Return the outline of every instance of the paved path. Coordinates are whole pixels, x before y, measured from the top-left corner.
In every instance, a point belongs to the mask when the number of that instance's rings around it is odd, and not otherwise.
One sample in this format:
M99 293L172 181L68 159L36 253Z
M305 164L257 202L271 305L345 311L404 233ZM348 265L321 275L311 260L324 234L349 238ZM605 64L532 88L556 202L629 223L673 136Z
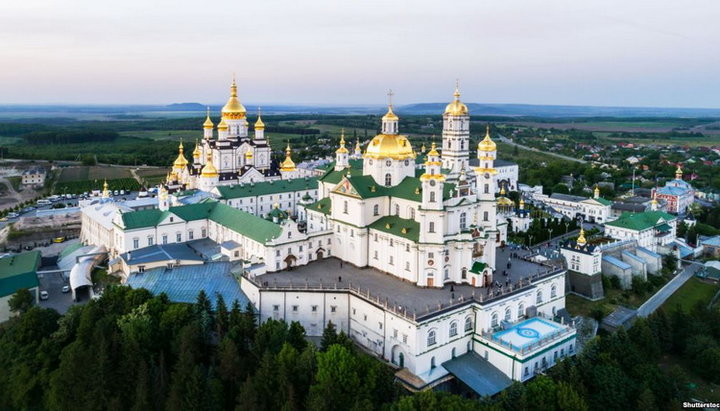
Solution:
M505 137L500 136L499 140L507 144L518 147L520 149L537 152L545 154L559 158L567 161L571 161L585 164L587 161L580 159L571 157L556 153L545 151L539 150L539 149L518 144Z
M692 264L685 267L682 272L671 280L641 306L640 307L637 312L638 316L647 317L655 311L676 291L690 278L691 278L700 267L694 264Z

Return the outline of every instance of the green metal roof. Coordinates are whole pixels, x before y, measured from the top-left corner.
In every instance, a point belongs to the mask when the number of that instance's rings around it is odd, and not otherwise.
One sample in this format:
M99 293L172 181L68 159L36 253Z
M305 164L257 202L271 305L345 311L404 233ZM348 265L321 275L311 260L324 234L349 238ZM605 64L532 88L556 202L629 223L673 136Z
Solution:
M122 214L126 229L132 229L156 226L168 216L174 215L186 221L208 219L254 240L264 244L267 240L275 238L280 235L281 229L279 225L243 211L215 201L172 207L167 211L161 211L157 209L136 211Z
M482 262L476 261L475 261L472 266L470 270L470 271L474 273L479 274L487 267L487 264Z
M41 254L38 250L29 252L13 255L0 258L0 297L3 297L14 294L17 290L24 288L31 288L39 286L36 272L41 260Z
M331 212L331 199L328 197L326 197L309 205L306 208L310 210L318 211L324 214L329 215Z
M369 228L378 230L397 236L405 238L414 242L419 242L419 236L420 224L414 220L401 218L397 216L387 216L382 218L381 218L370 225Z
M602 204L603 205L607 206L612 205L612 201L605 199L601 197L597 197L599 198L594 198L594 200Z
M317 189L317 177L307 177L288 180L270 181L251 184L236 185L228 186L218 186L217 189L222 199L231 199L283 193L304 190Z
M633 213L624 213L616 220L606 223L606 226L610 226L628 229L638 231L648 229L665 222L675 220L675 216L659 211L647 211L649 212Z
M319 178L320 181L334 184L338 184L347 173L347 168L339 171L335 171L334 167L336 162L334 162L327 166L327 170L325 174ZM363 167L363 160L350 160L349 162L351 175L362 175Z

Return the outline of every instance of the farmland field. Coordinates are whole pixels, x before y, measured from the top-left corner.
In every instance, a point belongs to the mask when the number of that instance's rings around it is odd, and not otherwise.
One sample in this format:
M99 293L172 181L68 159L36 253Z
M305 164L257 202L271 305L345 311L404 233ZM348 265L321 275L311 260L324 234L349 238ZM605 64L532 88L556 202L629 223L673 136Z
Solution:
M63 183L76 181L97 180L127 178L133 178L129 168L115 167L91 166L78 166L76 167L71 167L63 168L58 179L58 183Z

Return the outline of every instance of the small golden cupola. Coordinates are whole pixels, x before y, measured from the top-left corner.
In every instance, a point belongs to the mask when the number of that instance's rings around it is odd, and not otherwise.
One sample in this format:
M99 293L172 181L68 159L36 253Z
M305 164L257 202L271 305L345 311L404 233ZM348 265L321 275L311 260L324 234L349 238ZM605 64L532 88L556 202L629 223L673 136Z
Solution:
M212 161L212 153L209 152L207 156L206 164L205 165L202 169L201 173L201 177L205 177L212 178L218 177L218 172Z
M340 146L336 151L337 154L346 154L349 152L347 148L345 146L346 142L345 141L344 129L341 130L341 135Z
M583 245L587 244L587 239L586 241L584 229L581 225L581 227L580 234L576 241L576 244L579 245L583 246Z
M245 107L241 104L237 96L237 87L236 82L234 77L230 88L231 92L230 97L225 105L222 109L222 119L236 120L243 119L246 117L246 111Z
M201 157L200 144L199 145L197 138L196 140L195 147L193 151L193 156L195 163L199 163L199 158Z
M206 112L206 119L204 123L203 124L203 128L206 129L211 129L214 127L214 123L212 121L210 117L210 111L209 107L207 107Z
M173 165L177 168L183 168L187 166L188 165L188 161L187 160L184 156L184 147L182 141L181 141L179 145L178 152L179 150L178 156L174 162Z
M261 112L259 108L258 110L258 118L254 125L254 129L257 130L263 130L265 129L265 125L263 121L262 122Z
M679 163L675 172L675 177L677 180L681 180L683 176L683 172L680 164Z
M285 151L286 151L286 156L285 160L281 163L280 167L280 171L289 172L294 171L296 170L296 166L292 159L291 158L292 151L289 143L288 144Z
M491 152L496 151L497 147L495 142L491 139L490 134L490 128L489 123L486 128L486 133L484 138L478 145L478 152Z
M454 101L450 103L446 106L444 114L454 116L466 116L470 113L466 105L460 101L459 85L456 82L456 86L454 94Z
M368 145L364 158L381 159L389 159L402 160L415 158L415 153L411 145L406 136L399 134L398 124L399 120L398 116L393 112L392 98L393 94L391 90L388 93L388 112L382 117L382 132L374 137Z
M106 199L110 197L107 180L105 178L103 185L102 198Z

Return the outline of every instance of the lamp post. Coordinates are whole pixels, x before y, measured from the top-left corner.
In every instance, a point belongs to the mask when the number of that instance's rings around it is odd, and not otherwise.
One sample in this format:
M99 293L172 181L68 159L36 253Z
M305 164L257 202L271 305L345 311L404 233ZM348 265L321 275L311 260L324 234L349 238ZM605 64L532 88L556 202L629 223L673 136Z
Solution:
M565 222L566 231L566 235L568 232L570 223L569 222Z

